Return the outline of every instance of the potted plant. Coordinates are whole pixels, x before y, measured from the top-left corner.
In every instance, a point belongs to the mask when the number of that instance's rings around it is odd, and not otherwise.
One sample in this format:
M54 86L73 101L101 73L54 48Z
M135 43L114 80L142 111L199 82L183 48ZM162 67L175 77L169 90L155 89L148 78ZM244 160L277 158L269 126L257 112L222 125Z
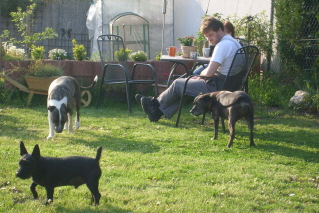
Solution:
M35 46L35 44L32 48L31 53L31 58L35 60L43 60L44 58L44 53L45 51L44 46Z
M115 52L115 55L116 61L126 61L129 56L129 54L133 51L127 48L125 50L122 48L119 49L119 50Z
M84 46L84 45L77 44L76 39L74 39L73 38L72 43L74 47L72 48L74 56L74 59L79 61L83 61L86 57L86 50Z
M195 46L193 46L193 41L194 43L195 38L192 34L191 36L189 36L178 38L176 39L180 42L182 51L183 54L182 57L187 58L191 57L190 56L190 52L197 52L197 47Z
M53 49L48 52L49 54L49 58L53 60L62 60L67 59L67 52L65 50L61 49L60 49L54 48L56 49Z
M132 61L146 61L147 59L147 54L143 51L139 51L135 52L134 51L131 55L130 53L130 57Z
M24 78L28 86L29 90L33 90L37 92L40 92L47 93L49 87L52 81L59 77L63 75L63 70L60 68L48 63L48 64L43 63L41 60L37 60L31 62L27 69L28 71Z

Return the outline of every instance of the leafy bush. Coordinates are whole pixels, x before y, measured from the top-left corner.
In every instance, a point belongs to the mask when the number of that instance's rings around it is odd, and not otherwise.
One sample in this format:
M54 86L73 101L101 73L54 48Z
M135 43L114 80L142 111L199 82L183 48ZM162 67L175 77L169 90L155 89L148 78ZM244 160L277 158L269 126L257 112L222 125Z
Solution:
M139 51L135 52L131 54L130 55L131 60L134 61L146 61L147 59L147 54L143 51Z
M282 81L281 83L279 74L269 72L269 74L263 76L255 75L249 77L249 94L253 101L260 104L271 107L281 107L286 108L290 99L295 93L295 88L291 85L282 86Z
M74 56L74 59L79 61L83 61L85 58L87 54L86 51L86 47L85 49L84 45L81 45L77 44L75 38L74 40L73 38L72 43L74 47L72 48Z
M119 50L115 52L115 57L117 61L126 61L129 56L129 54L130 54L132 50L131 50L127 48L125 50L122 48L119 49Z
M44 53L45 51L44 46L33 46L31 53L31 55L32 59L36 60L40 60L44 59Z
M66 51L62 49L56 49L58 48L54 49L53 49L49 51L49 58L53 60L63 60L67 58L67 53Z

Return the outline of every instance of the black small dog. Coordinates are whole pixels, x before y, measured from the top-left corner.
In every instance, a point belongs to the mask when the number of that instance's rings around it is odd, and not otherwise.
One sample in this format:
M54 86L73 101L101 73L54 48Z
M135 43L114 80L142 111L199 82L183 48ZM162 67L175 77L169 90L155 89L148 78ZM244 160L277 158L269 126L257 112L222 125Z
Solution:
M190 112L195 116L208 112L212 112L212 116L214 121L214 125L215 133L213 139L217 139L218 133L219 117L224 119L228 119L228 125L230 133L230 138L229 142L227 146L231 148L235 134L235 124L240 118L245 118L248 123L248 125L250 132L250 145L255 146L253 138L254 119L254 115L253 106L250 98L246 92L240 91L231 92L227 91L219 91L205 94L201 94L196 97L194 101L194 105Z
M35 145L32 154L28 154L23 142L20 142L20 155L22 156L19 162L20 167L16 175L18 177L22 179L27 179L32 177L33 182L30 187L32 193L35 199L38 199L38 194L35 189L38 184L46 188L47 196L47 200L45 204L48 204L53 201L54 188L60 186L72 185L76 188L85 183L89 189L92 195L92 203L98 206L101 195L98 190L99 180L101 174L101 170L99 165L99 161L101 157L102 147L98 147L96 158L92 158L79 156L71 156L62 158L44 157L40 155L40 150L38 145Z

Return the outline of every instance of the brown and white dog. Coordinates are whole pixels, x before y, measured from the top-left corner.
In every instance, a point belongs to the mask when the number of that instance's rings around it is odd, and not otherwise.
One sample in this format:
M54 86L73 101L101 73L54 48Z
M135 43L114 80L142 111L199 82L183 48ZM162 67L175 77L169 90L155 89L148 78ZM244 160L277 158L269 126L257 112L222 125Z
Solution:
M96 75L92 84L88 87L84 87L80 86L76 79L72 77L68 76L63 76L54 80L50 85L48 92L47 104L49 125L49 134L47 138L48 140L54 136L54 131L57 133L61 133L64 128L69 130L69 133L74 133L72 122L73 109L76 108L76 129L80 128L80 112L79 112L81 105L81 90L88 90L94 87L98 79Z
M212 112L212 117L214 121L214 125L215 133L213 139L217 139L218 133L219 117L224 119L228 119L228 125L230 133L230 138L229 142L227 146L231 148L235 135L235 124L239 119L244 118L248 122L248 126L250 131L250 146L256 146L253 139L254 117L254 112L252 103L250 98L246 92L240 91L231 92L229 91L219 91L205 94L201 94L196 97L194 101L194 105L190 112L195 116L208 112Z

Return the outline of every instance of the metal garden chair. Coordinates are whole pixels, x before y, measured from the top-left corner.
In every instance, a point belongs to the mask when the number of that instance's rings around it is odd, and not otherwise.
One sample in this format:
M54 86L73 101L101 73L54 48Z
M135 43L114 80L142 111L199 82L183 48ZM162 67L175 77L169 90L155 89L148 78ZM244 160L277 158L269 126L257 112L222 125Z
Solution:
M217 82L215 82L217 87L217 91L223 90L234 91L239 90L243 90L246 84L246 92L248 92L248 86L246 83L250 72L254 64L254 62L259 52L258 48L252 45L248 45L238 49L231 64L230 69L224 83L222 88L218 88ZM182 108L185 102L186 97L191 95L186 93L187 85L188 81L194 76L198 76L197 74L188 76L184 86L179 107L176 123L176 128L179 122ZM204 123L205 117L205 112L202 119L202 124ZM222 121L223 129L225 129L223 119ZM216 79L212 78L210 79L214 81ZM206 76L201 76L204 77Z
M158 97L158 91L156 75L155 68L151 64L135 63L132 68L132 72L128 67L126 54L119 54L120 52L124 53L126 48L125 47L122 37L115 35L107 34L105 35L101 35L97 38L97 42L99 51L100 58L102 65L103 74L102 75L102 81L99 89L98 96L96 104L96 108L98 108L102 93L103 88L103 84L112 85L125 84L126 96L128 108L129 112L131 113L130 89L132 84L155 84L155 96ZM147 70L149 73L149 79L137 79L136 74L142 69L139 69L140 65L144 67L143 70Z

